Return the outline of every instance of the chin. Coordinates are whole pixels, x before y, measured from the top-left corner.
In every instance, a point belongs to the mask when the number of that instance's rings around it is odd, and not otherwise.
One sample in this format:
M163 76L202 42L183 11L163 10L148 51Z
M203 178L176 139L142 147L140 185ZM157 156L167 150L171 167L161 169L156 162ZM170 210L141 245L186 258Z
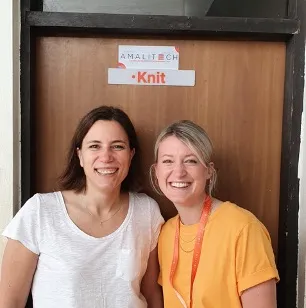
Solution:
M117 187L118 186L114 185L109 184L111 185L107 185L103 184L105 185L97 185L97 187L100 191L111 192L117 188Z
M170 196L165 195L174 205L183 206L188 206L188 198L185 198L177 196L169 195Z

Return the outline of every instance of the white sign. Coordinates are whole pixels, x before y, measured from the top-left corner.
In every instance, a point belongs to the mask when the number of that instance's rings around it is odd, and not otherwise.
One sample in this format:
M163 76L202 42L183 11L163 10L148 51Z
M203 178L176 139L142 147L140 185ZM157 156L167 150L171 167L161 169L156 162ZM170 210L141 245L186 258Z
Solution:
M177 47L173 46L139 46L123 45L119 45L118 58L118 68L137 69L167 69L178 70L179 66L179 51Z
M118 84L137 85L158 86L156 85L164 86L168 85L173 86L195 86L195 70L159 70L137 69L124 69L108 68L108 84Z

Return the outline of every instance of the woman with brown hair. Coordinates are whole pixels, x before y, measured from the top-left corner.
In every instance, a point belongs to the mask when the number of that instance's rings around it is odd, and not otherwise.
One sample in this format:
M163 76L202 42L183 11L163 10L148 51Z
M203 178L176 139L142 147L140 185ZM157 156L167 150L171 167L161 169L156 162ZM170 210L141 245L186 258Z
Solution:
M130 120L124 112L117 108L102 106L91 111L80 121L71 142L67 166L60 179L60 191L44 194L37 194L30 198L13 219L3 233L8 241L3 257L0 290L0 308L24 308L31 285L34 308L96 308L100 307L119 308L129 308L162 307L161 291L157 283L158 271L157 250L156 246L159 233L163 220L156 202L144 194L136 193L139 157L139 148L136 133Z

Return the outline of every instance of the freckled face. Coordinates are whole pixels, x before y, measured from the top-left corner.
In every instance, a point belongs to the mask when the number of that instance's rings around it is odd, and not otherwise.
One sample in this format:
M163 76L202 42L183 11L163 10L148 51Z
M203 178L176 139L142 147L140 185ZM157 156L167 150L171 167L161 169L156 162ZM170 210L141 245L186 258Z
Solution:
M99 120L91 127L83 140L81 149L78 149L78 155L80 160L80 164L83 168L86 176L86 185L101 190L106 190L111 191L121 186L122 181L124 180L128 173L129 169L134 153L134 149L130 149L128 137L125 131L119 123L115 121L109 121Z
M168 199L178 206L191 206L203 201L205 197L205 189L207 181L211 176L209 169L204 165L200 161L195 153L186 145L175 136L169 136L160 143L158 151L158 159L155 168L156 175L160 189Z

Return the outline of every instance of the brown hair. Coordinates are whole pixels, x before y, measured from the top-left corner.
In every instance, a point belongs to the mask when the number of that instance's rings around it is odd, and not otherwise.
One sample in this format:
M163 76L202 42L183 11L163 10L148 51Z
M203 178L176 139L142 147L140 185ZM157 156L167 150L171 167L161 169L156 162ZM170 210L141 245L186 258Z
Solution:
M85 191L86 187L86 177L82 167L81 168L77 152L77 148L81 149L83 140L86 135L95 122L100 120L109 121L116 121L122 126L128 137L130 149L134 149L135 153L131 162L130 168L127 176L121 184L121 189L125 191L136 191L140 186L141 181L140 152L139 144L135 129L131 121L125 112L118 108L107 106L102 106L92 110L81 119L76 129L70 144L66 163L66 167L59 179L59 184L60 190L73 190L77 192Z

